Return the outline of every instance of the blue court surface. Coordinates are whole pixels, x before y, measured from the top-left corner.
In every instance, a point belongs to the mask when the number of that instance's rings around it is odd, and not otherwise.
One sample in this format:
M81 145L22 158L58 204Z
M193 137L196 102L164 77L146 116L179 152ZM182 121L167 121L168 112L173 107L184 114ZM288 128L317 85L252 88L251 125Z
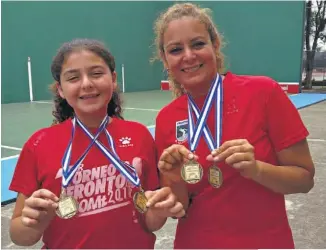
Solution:
M15 157L9 157L1 159L1 203L7 203L13 201L16 197L16 193L8 190L9 185L11 181L16 164L17 160L17 156ZM308 93L301 93L295 95L289 96L289 97L298 110L320 102L326 100L326 94ZM147 127L154 137L155 130L154 126Z
M17 194L15 192L8 190L11 180L13 175L14 169L16 165L18 157L16 157L14 158L4 159L3 161L1 158L1 203L9 201L15 198Z
M289 96L291 100L298 110L299 109L304 108L309 106L320 102L326 100L326 94L314 93L302 93L300 94Z

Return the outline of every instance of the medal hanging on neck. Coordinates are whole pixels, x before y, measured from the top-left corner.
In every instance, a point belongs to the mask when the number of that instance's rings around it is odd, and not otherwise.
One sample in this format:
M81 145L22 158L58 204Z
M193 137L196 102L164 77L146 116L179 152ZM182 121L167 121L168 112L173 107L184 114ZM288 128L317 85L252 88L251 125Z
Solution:
M188 93L188 141L191 152L194 153L198 145L200 139L203 133L205 127L209 112L211 110L214 98L216 95L216 91L218 84L218 76L211 85L210 89L207 96L206 96L204 104L201 113L199 114L198 108L197 112L198 116L196 116L197 120L196 126L194 126L194 121L192 115L193 111L193 107L195 103L192 97ZM183 165L181 169L181 176L186 183L192 184L196 184L202 179L203 175L203 168L198 162L194 160L190 160Z
M73 197L67 195L66 191L66 187L68 186L83 160L84 160L89 151L103 130L106 126L110 117L106 116L101 123L97 132L94 138L85 151L79 158L71 168L69 168L71 158L72 150L72 144L74 136L75 130L76 120L76 116L72 121L72 134L71 139L65 152L64 156L62 160L62 186L58 204L58 208L56 209L56 213L59 217L63 219L67 219L71 218L77 214L78 210L78 204L77 200Z
M216 121L215 125L216 131L216 143L213 149L211 147L210 150L212 151L215 149L219 148L221 146L222 134L222 125L223 97L223 92L222 79L220 79L220 82L217 94L216 103ZM214 164L209 168L208 175L208 181L211 185L212 187L217 188L221 187L223 183L223 175L221 169L216 165L218 164Z
M114 142L112 138L107 129L104 129L109 144L112 151L111 153L102 143L96 140L95 144L120 173L130 182L135 186L139 187L139 191L134 194L133 198L134 206L140 213L144 213L148 210L146 205L147 201L144 191L141 186L140 180L137 173L136 169L131 165L126 163L121 160L116 152ZM90 133L80 120L77 119L77 123L91 140L94 140L94 136Z
M222 88L223 90L222 82L222 78L217 74L216 78L209 92L208 98L213 91L212 102L209 98L208 101L204 104L202 113L200 113L200 110L194 101L191 96L188 96L188 103L189 109L193 111L198 121L199 122L203 117L208 116L209 111L214 101L216 105L215 116L215 126L216 130L215 141L206 123L207 117L203 123L202 133L204 134L204 138L210 150L212 151L220 146L222 132L222 109L223 99ZM222 173L220 169L215 164L209 168L208 176L208 180L211 185L216 188L220 187L222 185L223 179ZM207 113L205 113L205 105L211 105ZM191 127L191 121L189 118L189 123ZM191 134L191 130L189 129L189 130Z

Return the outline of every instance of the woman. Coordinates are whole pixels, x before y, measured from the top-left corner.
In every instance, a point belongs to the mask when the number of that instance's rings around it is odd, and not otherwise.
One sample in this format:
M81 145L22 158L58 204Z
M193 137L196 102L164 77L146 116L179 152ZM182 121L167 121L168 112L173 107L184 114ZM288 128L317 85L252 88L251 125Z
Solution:
M169 75L170 84L176 98L159 112L156 121L156 132L155 139L160 157L159 162L162 183L171 188L186 209L186 217L178 221L174 248L294 248L293 238L286 214L284 194L307 193L313 187L314 167L306 139L308 133L296 109L276 81L264 76L242 76L228 72L223 75L223 55L221 51L221 37L207 10L190 3L178 3L171 7L158 18L155 24L157 53ZM186 128L188 136L181 136Z
M155 236L152 232L162 227L168 216L179 217L184 215L182 204L178 202L169 188L158 189L157 162L154 142L147 128L139 123L122 120L120 98L117 92L117 80L114 58L101 42L85 39L77 39L62 45L53 60L51 69L54 80L55 107L54 114L57 124L50 127L41 129L33 134L25 144L19 158L10 188L19 193L10 225L11 240L17 245L28 246L35 244L43 236L44 248L55 249L62 248L66 249L81 248L97 249L102 248L154 248Z

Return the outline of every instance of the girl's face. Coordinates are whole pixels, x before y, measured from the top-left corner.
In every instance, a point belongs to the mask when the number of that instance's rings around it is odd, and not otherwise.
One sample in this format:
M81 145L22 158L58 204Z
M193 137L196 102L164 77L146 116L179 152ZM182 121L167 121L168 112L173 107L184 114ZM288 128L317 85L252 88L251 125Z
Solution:
M164 53L163 55L165 67L169 69L169 72L176 81L182 85L189 92L197 95L202 93L206 93L210 86L217 72L217 65L215 51L218 45L213 45L205 25L196 19L189 17L183 17L183 18L171 21L166 28L163 38Z
M116 80L116 72L111 73L110 69L102 58L96 54L87 50L81 50L73 52L67 56L62 66L61 76L60 74L61 83L59 86L59 93L62 98L66 99L69 104L74 110L78 118L85 116L100 116L104 117L107 112L107 107L112 97L113 92L116 88L117 85Z

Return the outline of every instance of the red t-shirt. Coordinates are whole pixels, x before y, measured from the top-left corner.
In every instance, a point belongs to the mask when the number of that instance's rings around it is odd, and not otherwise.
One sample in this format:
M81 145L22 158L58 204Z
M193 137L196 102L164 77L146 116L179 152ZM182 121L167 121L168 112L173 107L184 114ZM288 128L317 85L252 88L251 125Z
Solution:
M131 184L112 164L94 144L67 188L68 195L73 195L79 203L79 212L75 217L65 220L56 216L45 231L43 237L44 246L51 249L63 248L67 249L80 248L96 249L101 248L154 248L155 235L147 232L142 228L142 218L133 205L132 196L139 189ZM72 121L68 120L60 124L40 130L31 136L24 146L17 164L10 189L19 193L29 196L35 191L41 188L47 189L59 196L62 177L61 160L71 137ZM131 163L137 170L141 180L142 186L145 190L154 190L159 186L157 170L157 156L154 141L148 129L139 123L121 120L115 118L106 127L113 138L117 153L122 161ZM71 166L81 156L91 141L77 124L72 147ZM104 132L100 135L99 140L109 149L109 145Z
M175 241L175 248L293 248L294 244L286 213L284 195L276 193L253 181L242 177L239 172L223 162L218 164L223 174L223 185L217 189L210 186L207 175L208 169L213 163L205 160L210 151L203 137L201 137L196 153L204 170L203 180L196 184L188 184L189 192L194 195L192 203L188 210L188 218L179 220ZM277 82L267 77L259 76L239 76L228 72L223 82L223 100L222 143L234 139L247 139L255 148L255 155L256 159L276 165L278 164L276 153L294 144L307 137L308 133L296 109ZM169 146L176 143L183 144L189 148L187 140L187 96L183 95L172 102L161 110L157 117L155 138L159 155ZM214 137L215 104L211 109L207 122ZM202 108L205 97L194 99L198 106Z

